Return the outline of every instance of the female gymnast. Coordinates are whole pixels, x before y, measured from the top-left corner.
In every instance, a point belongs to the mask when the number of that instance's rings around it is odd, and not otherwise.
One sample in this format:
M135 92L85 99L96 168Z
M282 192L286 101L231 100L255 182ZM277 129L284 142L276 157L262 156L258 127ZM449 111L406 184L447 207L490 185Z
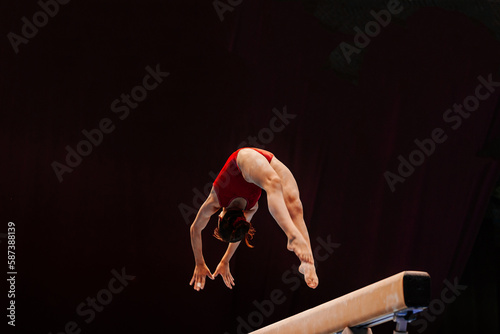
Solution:
M250 222L258 207L258 202L262 189L266 190L269 211L288 238L287 248L295 253L301 262L299 269L309 287L316 288L319 282L317 277L307 228L303 218L303 211L297 184L290 170L271 153L262 149L252 148L242 148L233 153L229 158L214 182L210 194L199 210L190 230L191 242L195 260L195 269L190 283L197 292L205 287L206 275L213 280L220 274L227 287L231 289L235 284L229 268L229 262L240 243L244 239L247 246L252 247L249 242L253 237L255 230ZM203 258L201 232L207 225L211 216L222 208L219 215L218 226L213 233L216 238L229 243L229 247L212 275Z

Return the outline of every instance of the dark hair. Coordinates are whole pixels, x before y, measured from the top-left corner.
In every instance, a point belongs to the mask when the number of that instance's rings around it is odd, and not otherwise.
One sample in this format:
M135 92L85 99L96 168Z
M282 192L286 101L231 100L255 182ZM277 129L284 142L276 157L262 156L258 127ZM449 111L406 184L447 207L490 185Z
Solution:
M253 248L253 247L249 242L253 237L255 230L250 222L246 221L242 210L228 210L221 219L219 217L218 227L214 231L214 237L222 241L233 243L245 239L245 243L248 247Z

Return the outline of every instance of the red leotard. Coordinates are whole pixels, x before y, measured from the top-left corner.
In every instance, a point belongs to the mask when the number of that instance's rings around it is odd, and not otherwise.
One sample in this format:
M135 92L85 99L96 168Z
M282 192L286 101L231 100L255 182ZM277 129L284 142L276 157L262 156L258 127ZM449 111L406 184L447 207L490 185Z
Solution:
M228 207L232 200L238 197L244 198L247 202L245 210L253 208L261 196L261 188L255 184L247 182L243 177L236 161L238 153L242 149L240 149L231 154L213 184L214 189L217 195L220 207ZM256 148L251 148L262 154L270 163L274 155L272 153Z

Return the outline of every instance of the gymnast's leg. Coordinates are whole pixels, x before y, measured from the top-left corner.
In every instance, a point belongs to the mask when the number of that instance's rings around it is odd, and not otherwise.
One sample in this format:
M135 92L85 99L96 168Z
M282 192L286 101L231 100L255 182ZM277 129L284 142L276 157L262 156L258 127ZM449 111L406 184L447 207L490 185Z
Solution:
M282 182L278 174L271 166L267 159L259 153L251 149L243 149L238 153L237 162L243 176L247 182L253 183L264 189L267 193L268 207L271 214L287 236L288 240L287 248L298 256L302 263L314 263L314 261L310 245L305 239L292 220L284 199Z
M293 222L308 244L310 251L311 247L308 231L303 216L303 208L297 183L291 171L280 161L275 156L271 162L271 166L277 173L281 180L283 191L283 196L288 210ZM319 282L315 269L314 264L302 262L299 271L305 276L305 280L309 287L316 288Z

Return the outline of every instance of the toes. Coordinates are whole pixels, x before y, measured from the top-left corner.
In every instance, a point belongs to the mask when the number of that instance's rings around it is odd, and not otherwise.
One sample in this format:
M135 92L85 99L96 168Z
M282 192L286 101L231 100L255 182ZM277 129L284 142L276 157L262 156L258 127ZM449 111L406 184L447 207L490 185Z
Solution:
M307 285L311 288L315 289L318 285L318 280L314 278L309 278L311 279L306 280Z
M313 257L311 253L309 253L305 256L307 257L307 262L312 264L313 262Z
M312 264L303 262L300 266L298 271L304 275L304 279L306 283L309 287L314 289L318 286L319 282L318 278L316 275L314 266Z
M312 265L313 261L313 257L311 253L307 252L308 253L299 253L297 254L299 258L302 262L311 263Z

